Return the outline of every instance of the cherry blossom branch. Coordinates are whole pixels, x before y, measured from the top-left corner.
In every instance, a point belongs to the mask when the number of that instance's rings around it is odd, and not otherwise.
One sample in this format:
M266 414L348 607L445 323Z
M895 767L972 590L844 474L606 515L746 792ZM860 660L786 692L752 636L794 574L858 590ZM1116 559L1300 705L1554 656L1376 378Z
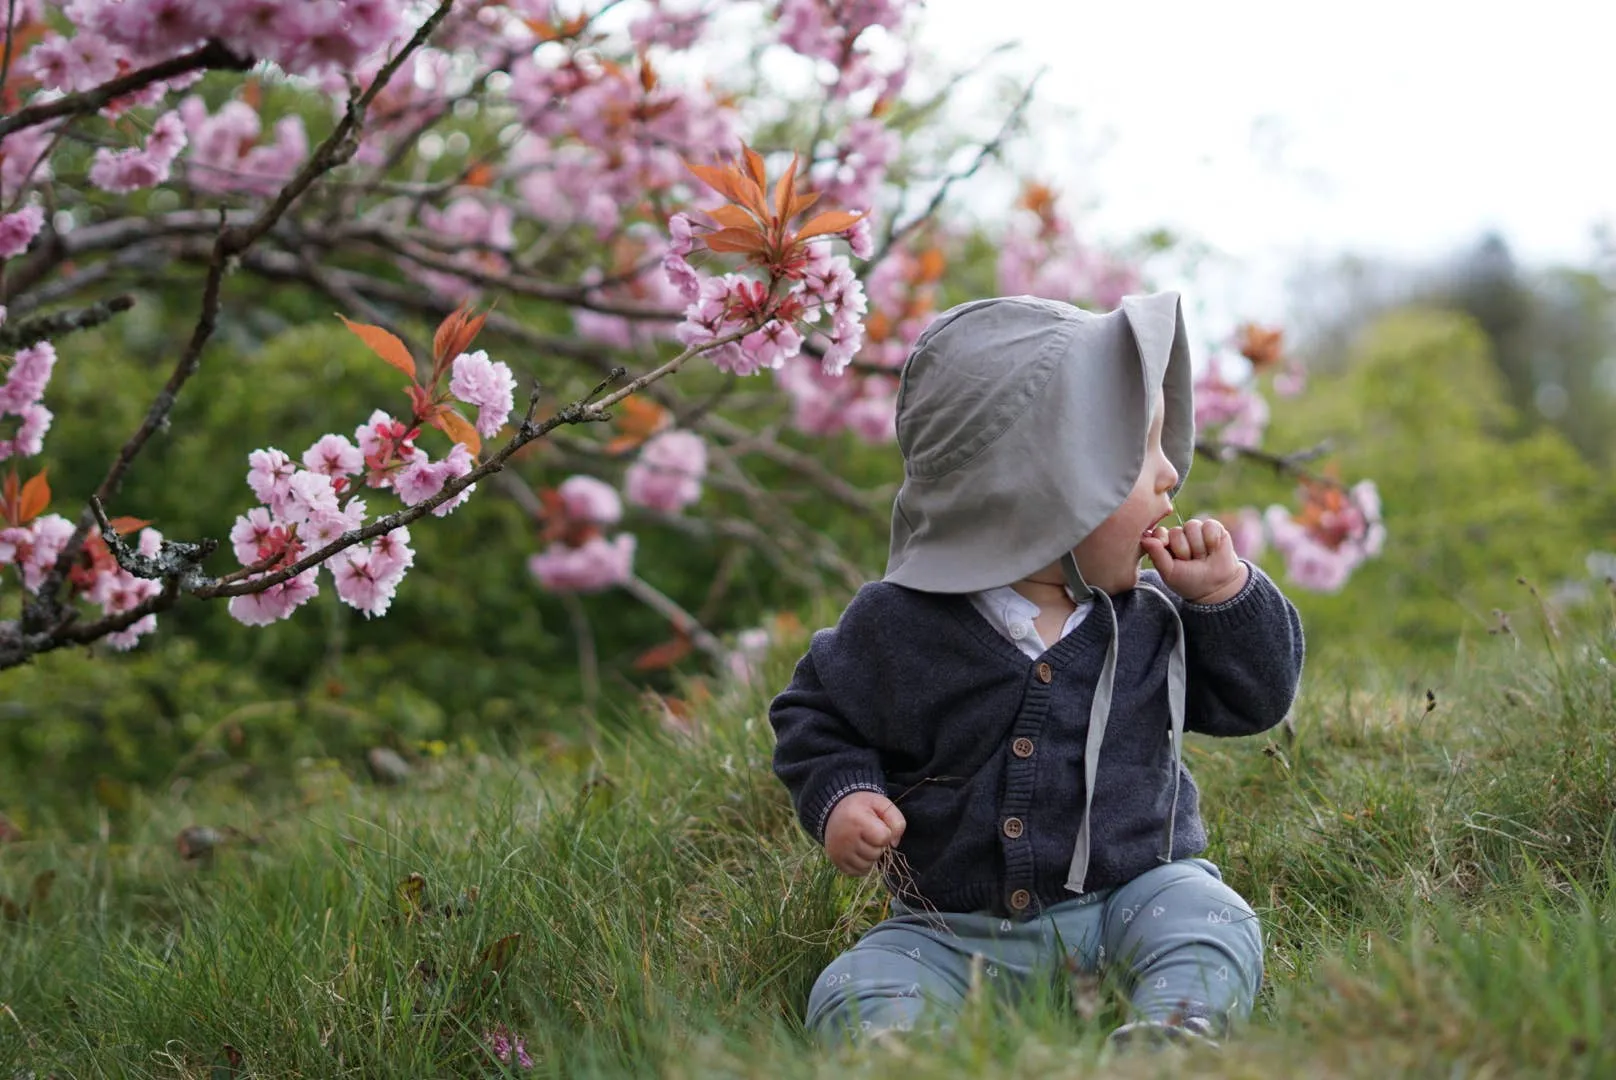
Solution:
M1309 448L1285 454L1278 454L1256 448L1223 442L1197 440L1194 451L1199 455L1223 464L1236 457L1254 461L1268 466L1282 475L1289 475L1308 483L1314 483L1345 490L1345 485L1338 480L1312 472L1303 466L1331 452L1332 446L1326 441Z
M677 633L689 638L692 644L720 663L726 661L731 651L709 631L691 614L676 602L639 576L631 574L627 579L619 584L619 588L667 618Z
M155 431L166 422L180 390L199 366L202 350L214 332L220 305L223 278L230 263L266 233L319 176L351 158L358 145L356 137L365 109L409 56L424 43L451 9L455 0L443 0L400 51L383 66L363 94L351 99L341 119L298 173L281 190L273 202L246 225L230 226L223 211L205 282L200 313L189 342L171 374L149 408L143 423L125 444L96 491L94 497L105 503L116 492L125 473ZM38 630L61 618L60 586L94 523L93 508L86 509L35 597L23 610L24 630Z
M4 47L3 56L0 56L0 87L4 87L8 81L13 58L15 43L14 35L17 0L7 0Z
M119 295L79 309L60 312L0 326L0 350L13 350L26 348L44 340L95 327L132 308L136 302L131 295Z
M889 228L880 247L867 263L872 267L880 264L894 247L908 235L935 215L954 184L968 179L975 175L989 159L999 154L1031 100L1036 86L1047 69L1041 69L1029 82L992 139L980 146L972 162L963 170L950 173L945 177L923 211L911 218L900 226L895 224Z
M200 69L247 71L257 62L251 57L237 55L221 42L211 39L199 48L115 78L92 89L71 94L46 102L24 108L9 116L0 118L0 138L14 131L38 125L60 117L95 113L112 101L157 82ZM8 31L7 55L9 56L11 35Z

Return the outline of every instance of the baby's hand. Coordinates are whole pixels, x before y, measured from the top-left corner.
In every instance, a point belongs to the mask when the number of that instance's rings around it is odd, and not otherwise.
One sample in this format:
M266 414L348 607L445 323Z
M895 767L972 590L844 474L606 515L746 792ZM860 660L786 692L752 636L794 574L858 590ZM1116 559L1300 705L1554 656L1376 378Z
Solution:
M1235 554L1232 538L1220 523L1193 518L1172 530L1159 526L1143 537L1141 543L1166 585L1185 599L1195 603L1210 604L1220 603L1237 595L1244 586L1249 572Z
M906 826L906 821L894 803L884 795L870 791L856 791L846 796L835 805L826 824L824 847L832 863L845 874L861 876L869 872L884 850L898 845Z

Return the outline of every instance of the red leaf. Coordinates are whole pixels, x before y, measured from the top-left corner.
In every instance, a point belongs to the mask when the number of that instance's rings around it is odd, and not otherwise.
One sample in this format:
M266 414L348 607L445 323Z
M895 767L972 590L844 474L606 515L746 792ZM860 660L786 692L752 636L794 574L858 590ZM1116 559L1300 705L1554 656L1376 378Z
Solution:
M742 147L745 163L751 179L761 189L767 184L764 161L761 156L743 142Z
M777 220L784 221L788 219L791 206L794 201L794 190L796 174L799 164L798 157L794 154L791 164L777 182L775 190L775 212Z
M849 229L866 215L859 213L852 213L844 211L827 211L819 214L806 223L797 233L794 239L799 242L821 235L841 233Z
M768 246L766 238L758 234L755 229L727 228L705 236L704 241L710 250L721 253L756 253L766 250Z
M487 313L475 317L471 316L471 306L468 302L444 318L434 335L434 357L436 364L440 367L467 351L486 321Z
M117 535L127 535L149 526L150 522L130 516L122 516L109 519L109 523Z
M745 201L736 183L738 176L728 168L716 166L699 165L686 162L686 167L697 177L734 203L741 203Z
M640 671L663 670L682 660L692 652L693 646L689 636L681 634L672 640L653 647L640 655L633 663L633 670Z
M647 56L641 55L640 60L640 68L639 77L641 86L645 93L649 94L656 86L659 79Z
M22 487L18 504L17 524L25 524L41 513L48 505L52 494L43 471L24 483Z
M413 381L416 376L415 363L405 344L389 331L373 325L356 323L337 313L340 320L383 360L403 373Z
M801 194L794 195L783 220L790 220L814 205L820 197L820 192L808 192Z
M724 205L705 212L724 228L756 228L758 223L754 217L742 207L731 205Z

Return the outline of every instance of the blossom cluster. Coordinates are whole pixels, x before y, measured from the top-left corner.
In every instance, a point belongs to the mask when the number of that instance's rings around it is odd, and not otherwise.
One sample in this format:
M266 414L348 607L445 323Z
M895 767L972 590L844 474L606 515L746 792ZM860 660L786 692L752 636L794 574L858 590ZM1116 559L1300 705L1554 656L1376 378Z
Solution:
M833 374L805 358L798 358L776 371L776 382L791 399L793 426L806 433L826 437L847 429L869 444L889 443L894 440L898 378L910 343L918 337L936 310L936 287L945 266L943 254L934 247L918 253L899 247L888 254L866 278L869 312L864 322L864 345L858 357L865 368L886 369L887 373Z
M1108 310L1115 308L1124 296L1139 291L1142 282L1137 268L1082 242L1069 218L1059 212L1057 193L1042 184L1028 184L1017 206L1023 211L1009 223L1001 240L997 271L999 291L1007 295L1032 295Z
M57 360L56 349L48 342L40 342L15 353L0 389L0 459L35 455L41 452L44 437L53 421L53 414L43 403L42 398Z
M448 483L473 471L474 455L463 442L455 442L448 453L436 461L414 442L422 432L378 408L350 439L338 434L323 435L296 461L275 447L251 452L247 482L262 504L239 516L230 535L237 560L255 576L274 573L366 525L367 505L355 492L359 486L392 491L405 505L413 506L438 496ZM284 619L318 593L319 568L329 569L340 599L371 617L385 614L414 558L408 528L400 526L363 543L345 548L324 562L257 592L231 597L230 613L244 624L260 625ZM479 351L457 355L450 365L449 394L478 410L475 430L485 437L499 432L512 410L515 381L508 366ZM465 501L477 487L474 482L431 509L433 516L445 516Z
M659 513L678 514L699 500L707 467L707 448L701 437L692 432L677 429L658 432L645 441L624 475L622 495L607 482L588 475L572 475L545 499L544 535L549 546L529 559L529 570L543 587L554 592L597 592L625 582L632 576L637 542L633 534L624 532L608 538L605 531L623 521L624 501Z
M1303 486L1304 504L1301 514L1293 515L1286 507L1271 505L1263 516L1273 542L1285 559L1288 576L1301 587L1320 592L1338 592L1359 565L1382 552L1386 537L1379 494L1373 481L1364 480L1345 490L1319 481Z
M1225 378L1223 364L1214 352L1194 382L1195 429L1212 437L1232 454L1235 448L1255 449L1260 446L1270 417L1270 405L1251 383L1236 384Z
M60 8L76 30L70 38L50 32L24 56L24 66L45 90L80 91L95 87L118 75L125 65L141 67L187 52L214 38L239 56L273 61L291 75L353 70L364 58L394 43L407 28L398 0L306 0L290 5L278 0L72 0ZM24 22L42 21L42 4L24 4ZM159 99L167 88L155 83L158 90L142 95L141 105Z

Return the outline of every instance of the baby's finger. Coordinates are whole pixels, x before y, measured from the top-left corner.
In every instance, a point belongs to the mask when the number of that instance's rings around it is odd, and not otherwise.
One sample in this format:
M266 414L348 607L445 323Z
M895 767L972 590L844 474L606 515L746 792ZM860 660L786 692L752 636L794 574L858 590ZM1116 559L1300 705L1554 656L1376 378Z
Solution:
M1175 559L1188 560L1194 556L1183 528L1175 526L1169 534L1167 545Z
M906 827L906 820L896 805L890 802L886 802L878 807L877 812L889 828L890 832L887 842L888 846L896 846L900 842Z
M1202 530L1205 546L1209 555L1217 552L1222 547L1228 536L1227 531L1220 521L1213 519L1205 522Z
M872 844L859 839L852 846L852 854L868 866L876 861L886 849L885 845Z
M1189 545L1192 557L1198 559L1204 559L1208 553L1204 535L1204 524L1201 520L1192 518L1183 527L1185 537Z
M839 859L833 861L838 870L850 876L861 877L868 873L874 863L874 859L865 859L848 852Z
M1161 571L1170 566L1173 560L1162 539L1147 535L1142 538L1141 545L1157 570Z
M893 830L885 820L877 815L872 813L870 817L861 822L858 838L862 843L872 845L878 849L888 846L893 840Z

